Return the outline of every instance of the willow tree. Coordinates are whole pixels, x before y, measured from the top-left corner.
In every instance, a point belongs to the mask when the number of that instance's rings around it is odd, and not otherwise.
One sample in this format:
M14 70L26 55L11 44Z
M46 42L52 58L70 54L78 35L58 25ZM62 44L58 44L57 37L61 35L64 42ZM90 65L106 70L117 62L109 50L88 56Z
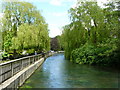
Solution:
M71 22L71 24L66 27L68 28L64 28L63 35L64 36L65 48L66 53L68 53L68 58L70 55L72 50L74 50L74 49L78 48L83 45L87 42L91 43L95 45L99 42L101 42L106 39L105 38L109 36L108 31L105 31L104 29L105 27L104 23L105 25L104 19L104 15L102 9L98 6L96 2L80 2L76 3L78 4L76 8L71 8L69 11Z
M77 3L77 7L73 8L72 7L69 11L71 23L63 28L62 40L64 45L65 53L66 58L69 59L71 58L76 61L74 62L81 63L87 63L89 64L94 63L98 64L99 63L108 64L117 63L119 62L116 56L117 46L118 48L117 43L119 43L119 27L118 23L119 19L118 15L119 11L119 3L117 3L118 5L117 4L118 9L116 8L116 4L110 3L104 8L100 8L102 7L98 6L97 2L82 2L78 1ZM112 57L112 61L111 59Z
M41 14L37 9L37 8L30 3L26 2L4 2L3 5L3 9L4 17L2 19L3 27L2 31L3 37L3 49L6 51L8 51L16 49L20 49L22 50L27 49L31 49L31 48L36 50L37 49L43 50L44 49L48 50L50 45L49 44L48 27L47 23L45 22L44 18Z
M81 46L86 42L86 38L85 37L87 33L81 25L81 23L77 22L73 22L75 23L72 23L69 25L64 26L63 28L63 32L61 38L62 40L60 41L64 44L63 45L65 52L65 57L68 59L70 59L70 57L72 50L73 50L80 47Z
M37 27L33 25L25 24L23 24L19 27L19 31L17 31L17 37L12 38L12 40L13 44L11 48L17 49L19 50L23 50L21 49L26 50L32 49L36 50L40 50L42 51L44 49L48 51L49 49L49 38L47 29L46 28L48 27L41 25L37 26ZM45 29L41 27L46 27Z
M96 44L97 42L101 42L105 40L106 40L106 39L109 35L110 31L109 33L109 30L105 30L107 29L105 19L103 9L100 8L97 4L97 2L78 2L78 7L74 8L72 8L70 9L70 13L72 21L72 22L76 21L80 23L82 23L82 25L88 33L88 35L87 39L93 43Z

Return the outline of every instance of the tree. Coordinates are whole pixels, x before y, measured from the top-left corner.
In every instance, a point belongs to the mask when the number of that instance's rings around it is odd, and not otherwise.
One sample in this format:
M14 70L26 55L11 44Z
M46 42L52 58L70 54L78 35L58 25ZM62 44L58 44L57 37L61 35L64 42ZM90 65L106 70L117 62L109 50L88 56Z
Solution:
M107 39L105 38L109 36L109 35L107 30L103 30L105 22L104 21L104 15L102 9L98 6L96 2L81 2L83 3L78 2L78 7L76 8L72 8L69 10L71 22L71 24L64 28L64 32L65 31L63 35L64 35L64 39L68 39L63 41L67 42L66 43L65 49L69 50L65 53L69 53L68 56L69 57L72 50L78 48L82 45L86 43L87 42L89 42L95 45L99 42L103 42L102 41ZM66 29L67 27L67 31ZM67 49L68 48L70 49Z
M104 65L109 64L109 65L113 63L116 65L120 62L116 56L119 49L117 48L119 47L117 43L119 43L119 30L118 26L119 16L118 18L119 8L119 1L117 4L118 4L116 8L116 4L117 3L109 3L106 8L100 8L97 4L97 2L82 2L78 1L77 6L78 7L72 8L69 11L71 23L70 24L63 27L62 40L63 38L62 42L64 47L65 53L65 57L70 60L71 58L71 61L75 61L76 63L85 64L102 64ZM118 9L116 9L117 7Z
M48 26L44 19L44 18L37 9L37 8L30 3L26 2L5 2L3 3L3 7L4 17L2 19L3 29L2 27L3 43L3 47L4 51L8 52L8 53L12 51L20 50L20 51L24 50L35 49L31 51L40 51L44 50L48 51L50 47L49 41L50 42L48 34Z

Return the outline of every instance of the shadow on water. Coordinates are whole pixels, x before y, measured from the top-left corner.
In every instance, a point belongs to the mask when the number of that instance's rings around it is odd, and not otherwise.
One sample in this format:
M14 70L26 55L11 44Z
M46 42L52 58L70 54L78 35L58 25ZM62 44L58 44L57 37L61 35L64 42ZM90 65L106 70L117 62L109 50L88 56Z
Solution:
M110 69L105 68L103 69L104 68L95 67L87 65L82 65L74 64L71 62L67 60L65 60L64 55L65 54L55 54L54 56L48 57L42 66L43 67L38 68L34 74L29 78L21 88L118 88L119 85L118 81L119 77L118 76L118 72Z

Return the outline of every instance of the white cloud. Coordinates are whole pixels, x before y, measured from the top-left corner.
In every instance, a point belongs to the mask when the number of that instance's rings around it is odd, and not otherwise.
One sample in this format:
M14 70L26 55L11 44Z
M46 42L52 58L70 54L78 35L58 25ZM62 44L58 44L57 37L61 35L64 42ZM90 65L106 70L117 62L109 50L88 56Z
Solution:
M57 26L59 25L53 24L49 24L49 28L50 30L49 35L50 37L54 37L58 35L61 35L61 31L59 27Z
M70 23L68 22L60 22L56 23L49 24L49 26L48 26L50 30L49 35L50 37L54 37L58 35L61 35L62 33L62 27Z
M52 5L61 6L62 5L62 1L60 0L51 0L50 3Z
M49 3L52 5L61 6L65 3L72 2L78 1L76 0L51 0Z

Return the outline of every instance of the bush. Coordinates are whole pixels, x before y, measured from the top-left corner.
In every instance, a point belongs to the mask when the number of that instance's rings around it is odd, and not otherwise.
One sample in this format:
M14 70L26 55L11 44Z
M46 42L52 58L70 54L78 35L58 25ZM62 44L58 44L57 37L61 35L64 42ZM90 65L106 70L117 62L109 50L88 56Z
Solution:
M29 54L31 54L35 52L35 50L33 49L28 49L27 52Z
M76 63L83 64L88 64L97 65L95 64L100 65L112 65L113 61L115 63L119 62L118 61L116 56L118 55L114 52L116 52L116 48L114 46L110 46L106 44L107 45L103 44L98 44L97 46L91 45L86 43L86 44L81 47L76 49L72 51L71 56L71 61ZM115 59L116 57L116 61Z

